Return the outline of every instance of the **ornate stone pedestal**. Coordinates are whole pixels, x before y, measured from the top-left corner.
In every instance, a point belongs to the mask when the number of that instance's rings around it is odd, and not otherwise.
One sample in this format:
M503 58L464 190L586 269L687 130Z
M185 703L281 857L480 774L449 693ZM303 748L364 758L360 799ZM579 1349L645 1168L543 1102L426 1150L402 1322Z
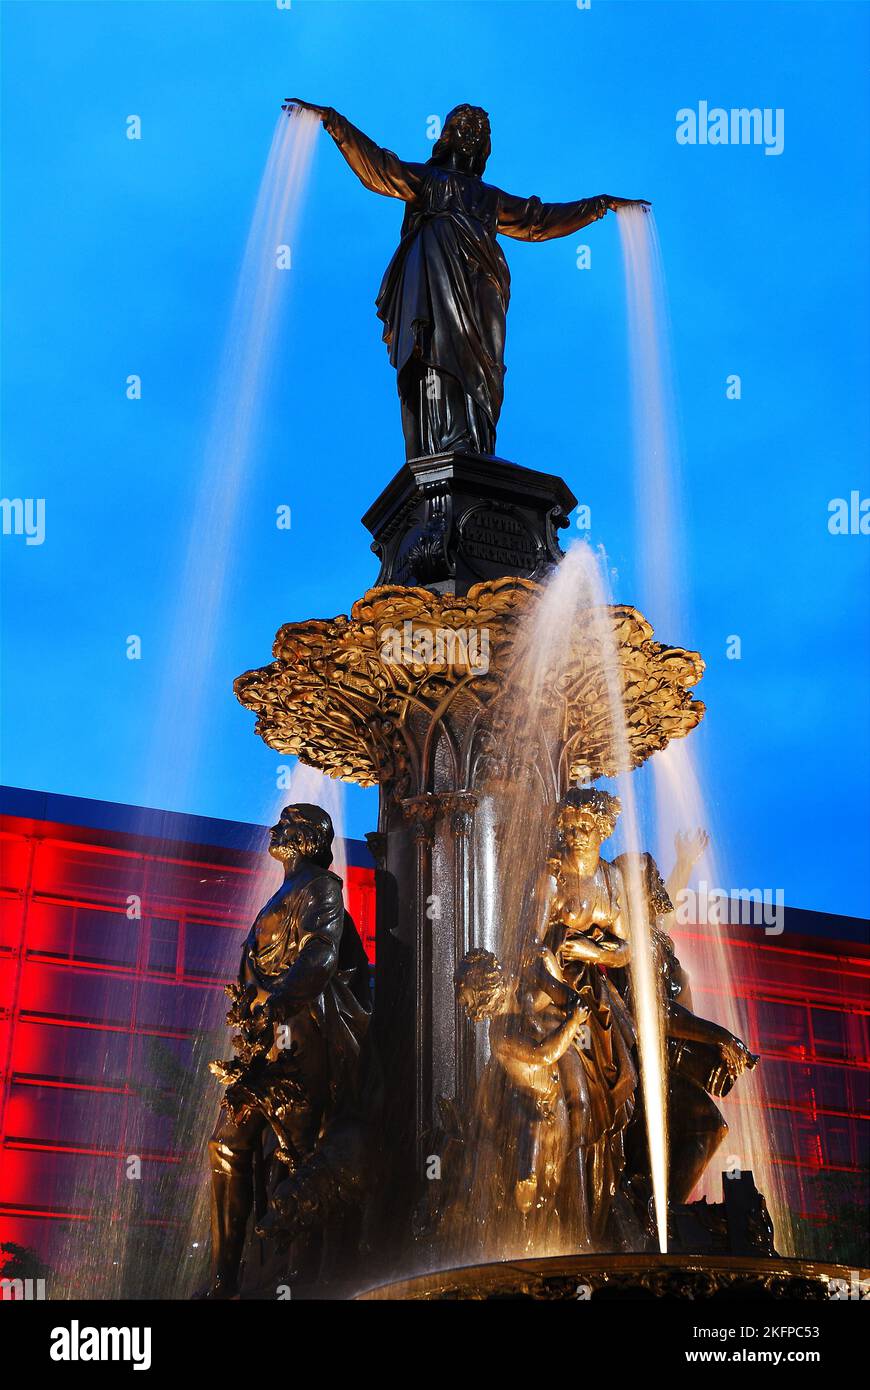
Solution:
M377 586L394 583L426 586L440 593L463 594L477 582L510 575L540 580L561 557L557 531L567 526L577 500L560 477L527 469L504 460L463 453L449 453L407 461L362 519L374 537L372 548L382 561Z

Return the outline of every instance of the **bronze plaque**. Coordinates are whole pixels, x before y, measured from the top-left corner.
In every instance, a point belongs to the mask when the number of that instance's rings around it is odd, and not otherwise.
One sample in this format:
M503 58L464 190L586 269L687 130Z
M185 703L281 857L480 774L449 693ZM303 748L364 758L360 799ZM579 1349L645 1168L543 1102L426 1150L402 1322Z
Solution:
M510 504L480 503L470 508L463 516L459 524L459 541L462 554L469 566L483 578L493 578L508 573L530 576L540 567L541 545L521 513Z

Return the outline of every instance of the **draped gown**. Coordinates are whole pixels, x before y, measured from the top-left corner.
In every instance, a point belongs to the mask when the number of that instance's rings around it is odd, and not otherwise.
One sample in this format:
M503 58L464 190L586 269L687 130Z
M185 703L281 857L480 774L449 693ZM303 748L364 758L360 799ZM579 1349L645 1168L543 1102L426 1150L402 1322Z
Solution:
M540 241L568 235L605 215L608 203L604 195L565 203L546 203L535 197L515 197L473 175L432 162L408 163L370 139L337 112L328 109L323 123L349 165L368 189L406 202L400 243L386 271L376 302L391 362L396 369L408 458L461 448L492 455L503 398L505 321L510 298L510 272L495 235L499 233L521 240Z

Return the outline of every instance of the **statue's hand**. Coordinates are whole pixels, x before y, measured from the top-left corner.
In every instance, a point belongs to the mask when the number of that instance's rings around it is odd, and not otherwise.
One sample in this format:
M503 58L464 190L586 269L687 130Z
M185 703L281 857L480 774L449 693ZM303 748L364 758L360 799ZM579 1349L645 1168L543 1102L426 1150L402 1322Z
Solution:
M298 114L304 112L308 112L316 115L322 120L328 108L316 105L297 98L287 98L282 104L282 109L289 115Z
M573 1021L577 1021L581 1024L585 1022L588 1017L589 1011L581 994L576 991L572 991L572 997L565 1011L567 1018Z
M608 934L600 934L597 940L589 934L581 934L573 937L569 936L564 939L559 948L558 957L561 962L572 961L590 962L595 960L596 953L600 952L605 959L601 963L613 968L619 968L628 964L630 953L629 943Z
M558 956L560 961L585 961L589 954L588 949L584 949L583 943L580 939L576 938L566 938L559 947Z
M732 1036L721 1044L721 1055L732 1077L736 1078L746 1070L751 1070L757 1063L758 1057L752 1053L739 1038Z
M650 210L651 204L646 200L639 199L635 200L616 197L609 195L604 195L607 209L611 211L617 212L622 208L638 208L645 212Z
M678 865L685 868L691 869L704 853L710 842L709 834L701 827L692 832L676 832L674 842Z

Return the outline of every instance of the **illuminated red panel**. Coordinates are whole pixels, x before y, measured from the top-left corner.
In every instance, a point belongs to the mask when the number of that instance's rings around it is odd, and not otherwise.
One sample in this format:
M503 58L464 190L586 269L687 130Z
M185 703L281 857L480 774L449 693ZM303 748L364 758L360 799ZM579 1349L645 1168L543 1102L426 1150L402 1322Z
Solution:
M134 967L137 961L141 932L141 921L129 919L125 913L102 906L93 906L34 898L29 907L27 930L27 952L29 959L36 956L74 959L79 962Z
M18 971L18 960L10 954L0 954L0 1020L2 1020L5 1011L12 1008L15 985ZM0 1059L5 1055L0 1051Z
M23 919L24 897L1 894L0 899L0 960L5 953L17 950L20 939Z
M0 830L0 890L12 892L24 892L27 888L31 849L28 837L24 834L9 830Z
M52 1150L17 1149L13 1142L4 1152L3 1173L3 1190L0 1196L0 1240L7 1240L5 1214L31 1210L47 1215L87 1214L92 1207L94 1195L110 1193L117 1176L118 1160L114 1157L106 1157L77 1152L71 1148ZM27 1245L32 1243L30 1236L21 1243Z
M20 1016L31 1019L59 1017L86 1025L112 1025L126 1030L130 1026L133 992L133 977L114 978L102 973L26 960L22 972L18 1009Z
M32 892L37 895L64 895L79 901L94 903L109 902L119 905L126 904L128 894L142 895L148 869L148 861L133 853L95 844L83 845L52 838L44 840L38 846L33 867Z
M375 896L374 873L371 869L349 865L347 869L347 896L348 906L371 963L375 963Z
M130 1042L128 1030L88 1029L85 1046L81 1029L76 1027L67 1019L39 1022L18 1018L16 1025L11 1061L11 1073L14 1078L52 1079L78 1085L124 1086L126 1082Z

